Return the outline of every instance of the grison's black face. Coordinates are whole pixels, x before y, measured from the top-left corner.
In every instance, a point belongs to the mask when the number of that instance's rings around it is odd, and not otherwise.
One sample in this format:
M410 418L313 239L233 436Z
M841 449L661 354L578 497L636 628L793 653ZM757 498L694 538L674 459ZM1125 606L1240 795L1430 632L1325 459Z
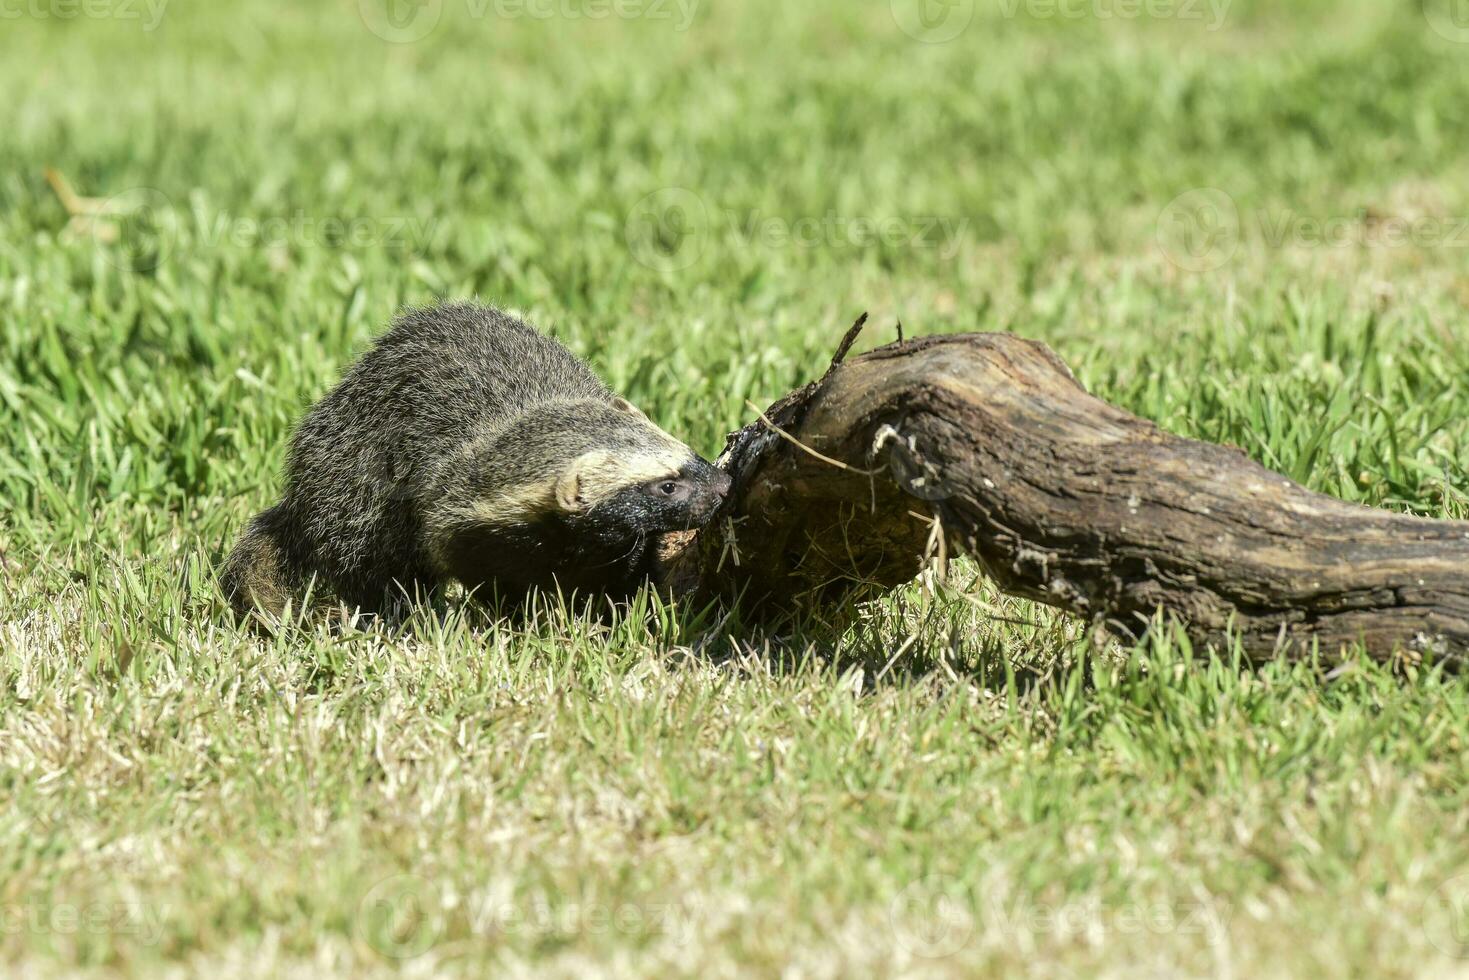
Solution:
M732 483L730 475L695 455L677 471L645 482L622 488L600 501L579 519L603 537L628 537L664 533L701 527L713 517L729 492Z

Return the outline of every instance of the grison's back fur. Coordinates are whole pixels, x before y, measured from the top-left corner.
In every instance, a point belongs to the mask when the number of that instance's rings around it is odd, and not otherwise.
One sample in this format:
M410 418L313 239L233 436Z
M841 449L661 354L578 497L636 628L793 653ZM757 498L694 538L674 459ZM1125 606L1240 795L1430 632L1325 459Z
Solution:
M318 590L350 606L379 612L398 597L432 591L451 578L473 589L517 595L537 586L626 595L647 576L650 535L707 521L728 489L728 479L613 393L567 349L509 314L472 304L450 304L405 313L302 420L290 446L283 499L252 521L228 560L221 580L236 610L278 612L313 580ZM641 487L660 478L679 482L678 503ZM674 483L652 483L670 493Z

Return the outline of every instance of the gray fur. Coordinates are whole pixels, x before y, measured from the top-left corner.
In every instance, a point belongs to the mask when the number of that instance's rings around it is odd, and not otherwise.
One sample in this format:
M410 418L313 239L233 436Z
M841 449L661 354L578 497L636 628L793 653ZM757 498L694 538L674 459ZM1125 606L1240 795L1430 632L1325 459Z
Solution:
M641 554L647 534L603 520L569 526L557 516L508 529L486 528L468 516L476 504L526 485L552 483L574 458L597 448L625 454L654 446L688 459L699 473L709 465L620 400L567 349L509 314L472 304L451 304L406 312L301 421L289 450L282 501L253 519L228 561L221 580L236 609L243 614L255 608L278 614L287 596L299 596L307 581L347 605L380 612L396 596L433 592L449 578L512 592L553 583L622 592L634 587L642 565L628 564L616 551ZM601 533L610 570L599 574L603 552L586 548Z

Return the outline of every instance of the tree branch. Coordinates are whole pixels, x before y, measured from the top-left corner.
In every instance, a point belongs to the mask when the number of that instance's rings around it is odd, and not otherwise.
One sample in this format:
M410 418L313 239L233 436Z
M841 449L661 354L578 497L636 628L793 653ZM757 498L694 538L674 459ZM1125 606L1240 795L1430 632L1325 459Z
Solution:
M948 549L973 556L1001 588L1137 636L1160 608L1176 616L1202 641L1220 641L1232 629L1251 654L1302 655L1315 643L1328 660L1358 642L1375 657L1432 652L1458 660L1469 648L1469 522L1430 520L1349 504L1304 488L1231 449L1177 437L1089 395L1046 346L1007 334L971 334L907 340L834 365L822 379L789 394L732 437L720 461L734 476L735 488L724 516L698 533L665 543L664 581L673 592L742 597L750 609L772 612L870 597L914 577L931 547L934 517L939 521Z

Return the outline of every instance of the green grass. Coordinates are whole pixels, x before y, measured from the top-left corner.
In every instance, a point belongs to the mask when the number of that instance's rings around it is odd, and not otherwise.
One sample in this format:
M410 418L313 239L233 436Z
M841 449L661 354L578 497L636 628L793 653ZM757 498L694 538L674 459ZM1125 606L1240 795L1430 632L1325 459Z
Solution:
M43 17L45 3L0 22L0 667L0 973L335 976L536 973L879 975L1032 969L1040 974L1445 975L1469 970L1469 684L1436 671L1240 664L1232 651L1192 650L1166 627L1138 650L1094 644L1076 621L996 594L971 568L902 590L843 633L816 624L773 636L646 598L612 625L582 621L552 604L515 629L463 607L421 612L400 632L304 629L262 640L227 618L212 573L247 516L271 501L290 425L401 304L475 295L521 311L565 340L662 424L709 454L760 405L820 372L847 323L870 310L869 347L906 331L1007 330L1048 341L1099 394L1182 434L1237 444L1258 460L1337 497L1436 516L1469 516L1469 148L1469 45L1449 41L1415 0L1233 0L1220 24L1180 17L1047 17L1045 5L984 0L952 41L923 44L897 26L915 12L899 2L698 3L692 17L580 19L569 0L540 19L444 0L442 23L417 43L388 44L365 29L358 2L169 4L159 17ZM73 220L45 178L47 166L111 212Z

